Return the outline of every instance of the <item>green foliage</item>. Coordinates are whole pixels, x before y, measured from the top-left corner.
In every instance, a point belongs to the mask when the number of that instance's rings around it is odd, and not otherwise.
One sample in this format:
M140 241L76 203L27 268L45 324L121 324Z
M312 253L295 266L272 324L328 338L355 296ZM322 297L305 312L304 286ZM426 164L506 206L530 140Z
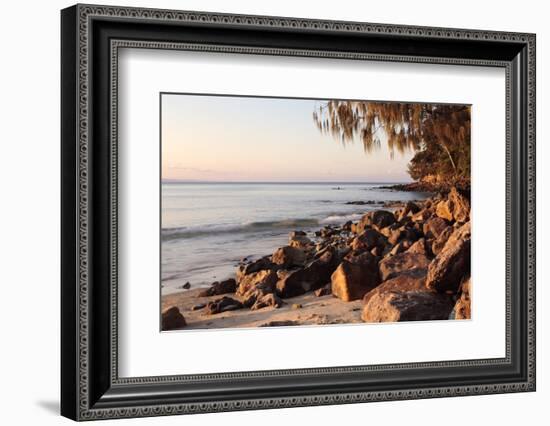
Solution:
M408 167L408 172L414 180L421 180L429 178L447 182L460 181L470 183L470 107L465 105L452 105L351 101L331 100L320 105L318 110L314 110L313 117L314 121L321 132L330 134L343 144L361 141L366 153L380 147L382 140L386 141L391 153L412 150L416 152Z

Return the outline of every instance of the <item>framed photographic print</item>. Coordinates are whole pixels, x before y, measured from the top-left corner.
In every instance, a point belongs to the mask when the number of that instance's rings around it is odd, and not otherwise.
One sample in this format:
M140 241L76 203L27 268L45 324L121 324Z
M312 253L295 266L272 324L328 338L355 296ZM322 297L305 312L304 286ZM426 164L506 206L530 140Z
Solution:
M527 34L85 5L77 5L61 11L62 42L62 414L75 420L132 417L528 391L535 391L535 35Z

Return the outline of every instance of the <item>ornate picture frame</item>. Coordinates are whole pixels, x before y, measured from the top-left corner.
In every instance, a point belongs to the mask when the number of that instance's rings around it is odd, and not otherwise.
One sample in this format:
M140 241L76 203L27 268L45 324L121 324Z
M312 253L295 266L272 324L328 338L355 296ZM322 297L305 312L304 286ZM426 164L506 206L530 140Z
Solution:
M86 5L77 5L61 11L62 87L61 155L62 159L62 267L61 300L62 339L61 414L75 420L86 420L289 407L529 391L535 391L535 34L517 33L271 17ZM506 231L506 354L504 358L260 371L207 374L120 378L118 372L117 262L118 256L117 114L118 50L123 47L232 53L435 64L474 65L504 68L506 76Z

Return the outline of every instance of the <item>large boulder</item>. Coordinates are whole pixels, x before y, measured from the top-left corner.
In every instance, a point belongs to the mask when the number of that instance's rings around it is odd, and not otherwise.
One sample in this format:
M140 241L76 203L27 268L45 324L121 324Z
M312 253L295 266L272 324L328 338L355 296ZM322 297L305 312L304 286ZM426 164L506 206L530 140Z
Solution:
M427 239L434 239L438 237L448 226L448 222L444 219L436 216L429 219L424 223L423 228L423 232Z
M291 271L279 274L279 279L276 285L276 291L279 296L285 298L292 297L303 294L309 291L315 290L327 284L330 280L331 275L337 266L339 261L339 257L337 251L333 249L327 249L321 256L311 262L304 268Z
M266 256L254 261L244 264L239 265L236 272L237 282L240 282L244 276L264 270L276 270L280 268L280 267L272 262L270 256Z
M230 293L234 293L237 287L235 279L231 278L220 282L214 282L211 287L200 292L198 296L201 297L207 297L216 295L220 295Z
M350 248L355 251L362 250L369 251L376 247L377 247L383 250L386 244L386 238L379 232L373 229L368 229L363 232L357 236L351 241Z
M471 306L470 293L471 281L469 277L468 279L463 282L461 286L461 294L454 307L455 319L471 319Z
M430 218L432 216L432 212L429 209L425 208L414 214L410 217L413 222L423 222Z
M252 290L256 289L260 287L267 292L273 292L278 279L277 273L272 270L260 270L260 271L245 275L240 279L237 287L236 294L243 296Z
M300 249L309 249L313 244L313 242L305 235L296 234L296 231L289 236L289 246Z
M450 236L451 236L454 230L455 229L451 226L447 226L432 243L431 248L433 254L436 255L442 250Z
M428 288L440 292L446 292L448 291L456 293L463 278L470 275L470 261L471 231L470 222L468 222L454 231L447 241L444 247L434 259L429 266L426 284Z
M368 225L374 226L378 229L382 229L396 222L395 216L390 211L382 210L375 210L377 211L369 212L367 215L363 216L362 222Z
M431 292L425 287L426 275L426 270L416 269L414 270L408 271L401 274L382 283L364 295L362 303L367 304L372 297L376 295L380 295L381 293L405 291L410 291Z
M187 325L185 320L183 316L177 307L173 306L166 310L162 314L162 330L166 331L170 330L181 329Z
M456 188L452 188L448 195L446 200L441 201L437 204L435 212L437 216L450 221L455 221L463 223L469 220L470 210L470 203L467 198L458 192Z
M394 245L403 240L415 241L419 238L419 234L413 229L408 227L403 226L399 228L392 231L389 236L388 241L390 244Z
M214 301L209 302L205 307L206 313L211 315L233 310L241 309L245 306L241 302L235 299L225 296L221 298Z
M410 246L407 250L408 253L414 253L423 255L427 257L429 256L429 251L426 246L426 242L424 238L420 238Z
M302 249L290 246L285 246L276 250L273 254L271 258L272 262L277 265L284 269L295 266L299 266L303 265L306 259L306 252Z
M378 292L372 295L363 308L362 317L363 321L368 322L386 322L409 321L436 320L444 320L448 319L453 307L452 298L444 294L412 290L414 291L396 291Z
M403 272L417 269L426 270L430 263L427 257L424 254L404 252L394 256L386 257L379 263L380 277L382 281L392 278Z
M380 281L376 257L366 252L358 256L352 257L348 257L342 261L331 277L331 291L333 295L347 302L362 298L366 293L378 285Z

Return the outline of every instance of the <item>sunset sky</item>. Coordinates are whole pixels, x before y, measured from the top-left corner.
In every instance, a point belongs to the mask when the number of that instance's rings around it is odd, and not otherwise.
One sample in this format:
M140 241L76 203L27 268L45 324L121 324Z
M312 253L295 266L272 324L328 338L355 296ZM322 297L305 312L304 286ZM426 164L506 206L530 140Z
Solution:
M407 164L412 157L412 152L402 155L396 152L393 160L384 140L380 149L366 154L360 141L344 146L329 135L322 134L315 125L311 114L321 101L315 100L162 94L162 180L250 182L405 182L412 181L407 173Z

